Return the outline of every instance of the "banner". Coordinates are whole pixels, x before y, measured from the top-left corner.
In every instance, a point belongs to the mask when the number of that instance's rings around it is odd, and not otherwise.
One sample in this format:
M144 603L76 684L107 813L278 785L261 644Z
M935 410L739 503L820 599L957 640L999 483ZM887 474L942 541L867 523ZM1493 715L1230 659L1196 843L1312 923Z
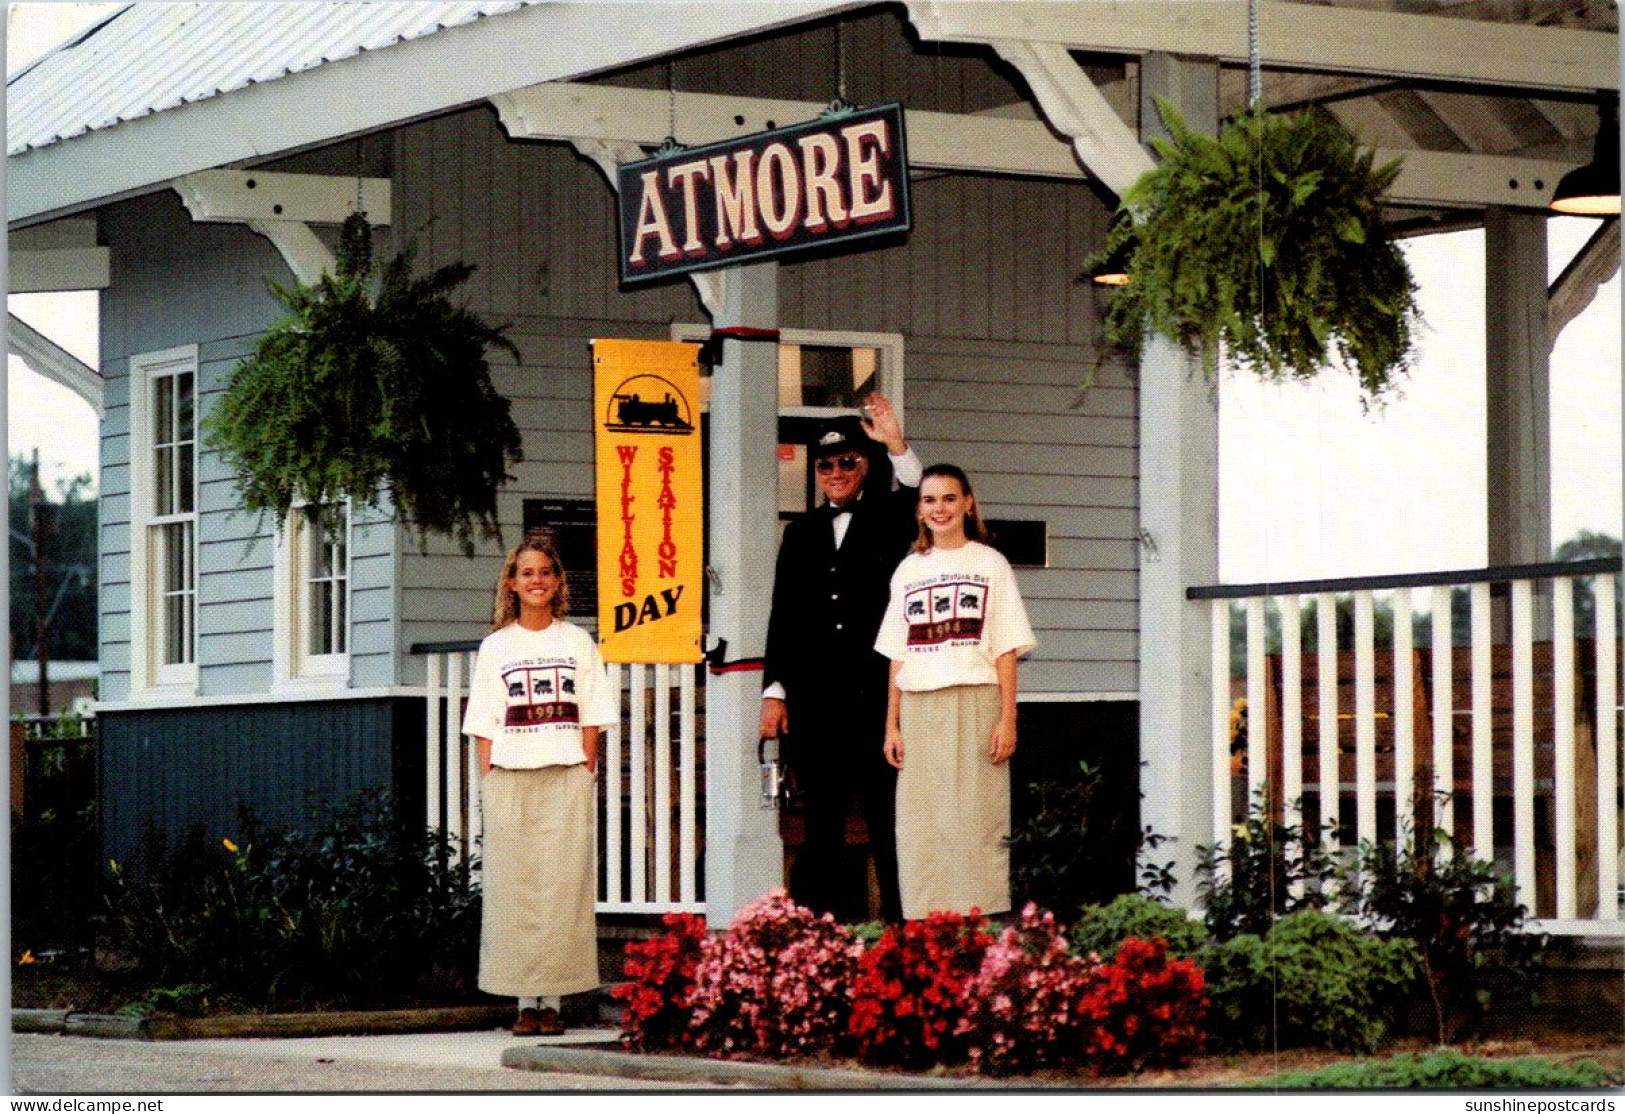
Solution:
M697 344L679 342L600 339L592 341L595 376L595 444L598 554L599 641L605 661L635 663L694 663L702 660L703 544L704 517Z

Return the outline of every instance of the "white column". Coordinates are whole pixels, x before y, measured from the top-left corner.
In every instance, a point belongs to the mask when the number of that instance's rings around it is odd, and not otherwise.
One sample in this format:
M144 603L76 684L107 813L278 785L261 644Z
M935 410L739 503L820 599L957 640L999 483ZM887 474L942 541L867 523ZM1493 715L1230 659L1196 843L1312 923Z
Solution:
M715 370L710 407L709 564L716 574L710 585L710 640L726 640L729 661L763 655L775 556L777 509L777 351L772 343L728 341L724 346L724 362ZM707 684L705 901L709 924L724 927L739 908L783 882L783 853L775 813L758 807L759 773L755 750L761 698L761 674L755 670L712 674ZM738 267L728 274L716 326L777 327L777 263Z
M1486 288L1486 377L1488 504L1488 561L1491 566L1543 562L1551 559L1550 405L1546 219L1543 213L1490 208L1485 214Z
M1170 342L1148 336L1140 360L1140 513L1142 526L1155 542L1155 557L1143 557L1139 572L1140 618L1140 742L1143 767L1143 821L1160 834L1178 837L1172 847L1178 884L1171 898L1177 905L1197 908L1194 847L1210 839L1214 793L1210 735L1212 678L1210 608L1185 598L1186 587L1215 583L1218 572L1218 394L1203 378L1199 364ZM1170 101L1190 128L1212 134L1217 126L1217 65L1210 61L1194 61L1153 54L1142 60L1141 77L1142 140L1161 128L1150 98L1156 94Z

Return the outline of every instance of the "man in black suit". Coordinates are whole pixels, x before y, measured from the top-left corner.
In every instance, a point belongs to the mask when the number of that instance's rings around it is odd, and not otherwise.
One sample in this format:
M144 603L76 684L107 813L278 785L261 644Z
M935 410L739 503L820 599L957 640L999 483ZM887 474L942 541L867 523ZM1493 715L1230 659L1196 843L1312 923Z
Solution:
M854 792L860 796L881 897L881 917L890 922L902 920L895 843L895 772L883 755L888 662L872 648L888 601L890 577L916 534L915 502L922 469L918 457L909 449L891 402L877 392L865 402L863 422L847 418L831 424L812 449L818 486L827 502L787 527L778 556L765 656L761 733L765 737L789 736L788 757L805 800L805 840L791 877L791 895L802 905L846 919L868 918L867 896L843 882L842 869L848 801ZM881 459L875 442L885 447L890 461ZM902 486L892 491L893 473Z

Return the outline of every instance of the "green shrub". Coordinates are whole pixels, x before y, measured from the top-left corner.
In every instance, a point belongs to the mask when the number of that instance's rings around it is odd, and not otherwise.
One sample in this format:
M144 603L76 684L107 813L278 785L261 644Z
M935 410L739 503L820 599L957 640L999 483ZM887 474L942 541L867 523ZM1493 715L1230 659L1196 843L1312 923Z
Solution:
M1201 922L1193 921L1184 910L1163 905L1151 898L1140 894L1124 894L1105 905L1088 906L1082 910L1069 936L1075 954L1097 953L1103 960L1111 959L1121 941L1130 937L1149 940L1161 937L1167 944L1169 953L1177 957L1190 958L1196 956L1206 937Z
M1327 904L1326 884L1335 874L1335 866L1319 841L1311 840L1300 825L1284 823L1273 819L1273 804L1266 785L1260 789L1251 803L1245 823L1235 826L1231 843L1197 846L1199 885L1209 933L1218 941L1244 934L1263 936L1278 917L1301 910L1322 908Z
M1387 1060L1335 1064L1316 1071L1284 1073L1253 1083L1252 1087L1272 1089L1462 1089L1485 1090L1511 1088L1553 1089L1596 1088L1621 1082L1617 1072L1612 1079L1602 1067L1589 1060L1564 1066L1541 1058L1491 1059L1465 1056L1451 1049L1442 1049L1428 1054L1406 1053Z
M1420 969L1416 951L1408 941L1374 939L1336 916L1305 909L1280 919L1263 938L1245 934L1203 949L1198 958L1207 974L1210 1028L1216 1046L1229 1048L1319 1046L1342 1051L1369 1052L1377 1046Z
M1109 780L1103 768L1085 761L1077 763L1078 775L1038 780L1025 786L1031 812L1015 824L1007 841L1010 848L1013 907L1019 908L1030 902L1053 913L1063 924L1075 921L1083 905L1110 900L1135 879L1138 891L1168 893L1175 883L1171 862L1157 863L1146 854L1169 840L1148 827L1136 831L1138 798L1120 792L1120 786Z
M174 854L153 854L143 881L115 865L107 901L113 948L133 964L137 984L187 991L152 991L152 1004L170 1009L185 1003L295 1009L402 1003L421 990L438 995L471 991L477 960L479 897L464 868L446 868L447 848L431 832L410 830L399 821L387 795L377 791L360 794L311 835L265 833L247 816L233 835L212 843L196 832Z
M1362 844L1351 864L1342 871L1342 908L1386 937L1411 941L1418 948L1436 1020L1436 1038L1442 1043L1481 1022L1493 998L1523 996L1532 1003L1533 974L1547 945L1545 936L1522 931L1526 910L1517 900L1511 879L1498 873L1494 865L1450 845L1445 834L1435 829L1421 839L1407 838L1398 843Z

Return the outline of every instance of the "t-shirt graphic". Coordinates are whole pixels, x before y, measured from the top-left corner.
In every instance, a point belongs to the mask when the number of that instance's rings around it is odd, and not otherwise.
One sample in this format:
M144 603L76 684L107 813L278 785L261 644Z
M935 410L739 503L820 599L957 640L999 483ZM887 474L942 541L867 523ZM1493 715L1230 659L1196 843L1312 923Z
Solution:
M907 644L912 647L948 644L973 645L979 643L982 635L988 588L987 577L959 576L912 590L905 594L904 609L908 623Z
M575 700L576 680L574 659L554 659L515 663L502 672L502 680L507 696L504 726L518 728L557 724L579 724L579 709Z

